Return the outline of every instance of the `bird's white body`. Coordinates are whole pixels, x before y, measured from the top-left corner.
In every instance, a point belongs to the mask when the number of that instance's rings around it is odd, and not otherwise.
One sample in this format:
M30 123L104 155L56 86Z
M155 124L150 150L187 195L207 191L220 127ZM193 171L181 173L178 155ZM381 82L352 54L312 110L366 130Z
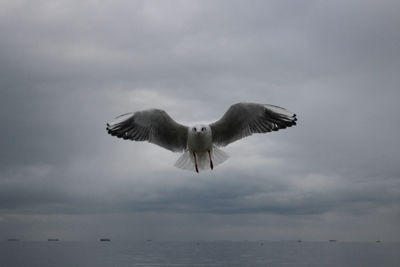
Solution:
M212 143L212 133L211 129L209 125L197 125L188 128L188 135L187 148L185 151L178 159L175 163L176 167L187 170L200 170L211 169L215 166L219 165L229 158L228 154L224 152Z

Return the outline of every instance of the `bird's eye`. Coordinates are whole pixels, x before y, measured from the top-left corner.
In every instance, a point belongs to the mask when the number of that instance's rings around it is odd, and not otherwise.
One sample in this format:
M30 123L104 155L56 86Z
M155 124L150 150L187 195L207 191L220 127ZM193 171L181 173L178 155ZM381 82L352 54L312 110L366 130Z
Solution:
M201 130L204 131L207 129L204 127L203 126Z
M196 126L195 128L194 126L193 131L197 131Z

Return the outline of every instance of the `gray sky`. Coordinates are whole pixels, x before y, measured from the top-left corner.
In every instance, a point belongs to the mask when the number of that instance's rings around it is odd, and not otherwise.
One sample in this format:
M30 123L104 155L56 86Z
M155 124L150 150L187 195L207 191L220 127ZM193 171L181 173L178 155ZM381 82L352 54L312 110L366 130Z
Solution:
M396 1L90 1L6 1L0 3L0 196L0 239L12 237L31 240L41 240L55 236L65 240L92 240L104 236L116 239L207 239L252 240L256 239L353 240L400 240L400 144L399 140L400 58L400 3ZM223 149L232 157L214 170L198 174L176 169L173 165L179 155L147 143L125 141L106 135L105 123L119 114L149 108L163 108L178 122L189 124L199 121L211 122L219 119L230 105L242 101L276 104L298 113L298 126L273 133L252 136L234 143Z

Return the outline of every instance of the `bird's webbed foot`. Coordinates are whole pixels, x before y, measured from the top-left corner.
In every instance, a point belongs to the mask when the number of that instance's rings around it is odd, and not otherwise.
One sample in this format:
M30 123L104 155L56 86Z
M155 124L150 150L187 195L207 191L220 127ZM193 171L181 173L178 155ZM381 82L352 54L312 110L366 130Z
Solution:
M213 169L213 163L211 157L211 153L209 149L208 151L210 162L210 167L212 171Z
M193 154L195 162L195 169L197 173L199 173L198 168L196 156L196 154L194 151Z

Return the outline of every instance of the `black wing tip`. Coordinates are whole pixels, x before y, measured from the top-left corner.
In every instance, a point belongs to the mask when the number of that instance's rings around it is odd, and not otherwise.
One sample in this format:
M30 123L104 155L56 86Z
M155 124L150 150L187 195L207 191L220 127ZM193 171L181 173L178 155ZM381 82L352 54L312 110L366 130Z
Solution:
M298 119L297 118L297 114L294 113L293 115L289 117L289 116L286 117L290 120L290 124L287 125L288 127L296 125L298 123L296 123Z
M296 120L297 122L297 118L295 118L289 122L288 123L286 126L286 127L290 127L298 125L297 124Z
M112 134L113 132L112 126L108 123L106 123L106 129L109 134Z
M294 114L291 119L291 121L292 125L296 125L297 119L298 121L296 114Z

